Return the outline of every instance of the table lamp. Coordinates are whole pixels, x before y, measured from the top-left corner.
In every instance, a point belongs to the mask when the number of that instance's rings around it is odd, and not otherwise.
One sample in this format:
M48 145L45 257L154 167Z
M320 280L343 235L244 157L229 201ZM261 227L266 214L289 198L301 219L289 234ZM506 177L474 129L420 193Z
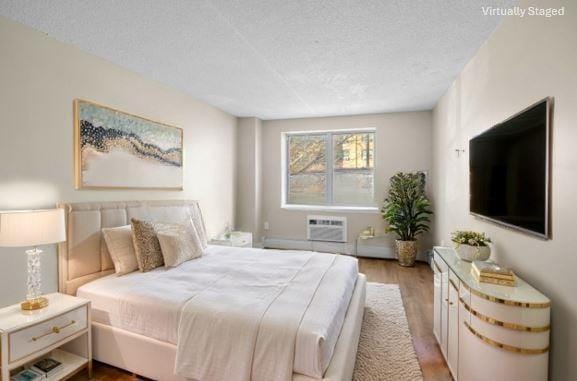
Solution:
M33 247L26 251L28 275L27 280L27 291L26 300L20 304L23 310L36 310L48 306L48 299L41 296L41 278L40 255L42 251L37 246L62 242L66 240L64 209L52 209L48 210L8 211L0 211L0 247Z

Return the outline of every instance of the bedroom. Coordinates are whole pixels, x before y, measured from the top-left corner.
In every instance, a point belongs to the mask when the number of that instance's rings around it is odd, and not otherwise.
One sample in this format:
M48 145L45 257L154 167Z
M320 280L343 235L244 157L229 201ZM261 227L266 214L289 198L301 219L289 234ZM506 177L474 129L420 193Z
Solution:
M60 347L81 353L78 378L86 377L91 366L93 379L184 379L174 373L180 339L185 340L184 307L205 330L189 329L188 339L205 340L206 353L180 345L198 359L191 367L206 380L220 379L209 372L223 370L225 324L238 344L232 358L246 371L237 379L266 379L277 372L273 379L381 380L426 379L577 379L575 355L577 311L573 250L577 156L574 151L577 97L576 4L570 1L326 2L293 1L185 2L45 2L1 0L0 5L0 318L2 381ZM528 107L544 100L546 109L545 179L532 178L545 184L543 227L515 228L477 217L488 213L471 210L471 166L474 138L526 115ZM131 226L131 218L174 225L182 215L196 217L194 240L183 257L202 255L171 268L120 275L101 229ZM422 194L431 204L429 231L418 235L415 267L400 267L395 232L389 232L381 211L396 173L412 173L414 182L426 181ZM482 233L491 238L490 259L513 270L518 283L513 287L475 283L450 260L458 248L450 234L458 229ZM266 316L262 342L252 348L261 355L247 361L249 347L242 339L241 320L225 319L212 327L210 317L224 307L223 316ZM55 303L30 312L20 309L31 289L34 297L70 294L71 311ZM222 294L193 298L202 276L188 278L196 271L220 284ZM273 303L266 292L280 285L295 285L293 299ZM67 204L43 227L37 213L16 214L10 211L52 209ZM506 303L465 304L477 288ZM26 250L39 247L41 268L29 273ZM272 306L270 313L248 308L252 292ZM111 280L110 302L89 294ZM163 308L144 310L138 295L153 304L167 301ZM478 314L509 326L532 328L527 332L487 323ZM294 268L300 263L306 287L298 288ZM134 286L163 272L167 281ZM83 308L91 313L72 318L61 315ZM275 316L285 324L285 337L275 330ZM15 349L17 333L32 335ZM519 11L532 7L549 11L530 15ZM547 307L537 308L506 304L518 301ZM223 269L238 283L225 284ZM41 270L42 287L31 287ZM313 234L330 234L338 237L319 240ZM216 270L204 273L200 267L212 264ZM217 302L227 296L240 304ZM269 285L249 290L250 282ZM59 332L35 340L55 327ZM10 359L13 350L26 355ZM63 371L49 379L62 379Z

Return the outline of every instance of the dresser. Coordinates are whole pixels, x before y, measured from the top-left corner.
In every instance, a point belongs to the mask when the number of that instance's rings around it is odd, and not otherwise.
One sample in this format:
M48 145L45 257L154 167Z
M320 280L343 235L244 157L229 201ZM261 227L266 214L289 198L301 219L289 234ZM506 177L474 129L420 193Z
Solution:
M19 304L0 309L0 381L10 381L10 376L29 366L44 357L50 357L62 363L62 368L47 380L54 381L66 379L87 368L90 377L92 354L91 345L90 302L84 299L62 294L55 293L44 296L49 300L49 305L43 309L32 311L22 311Z
M548 367L550 324L550 299L518 277L516 287L510 287L477 282L471 273L471 263L459 259L453 248L435 247L432 265L434 273L434 334L455 380L468 381L494 381L509 380L542 381L548 379Z

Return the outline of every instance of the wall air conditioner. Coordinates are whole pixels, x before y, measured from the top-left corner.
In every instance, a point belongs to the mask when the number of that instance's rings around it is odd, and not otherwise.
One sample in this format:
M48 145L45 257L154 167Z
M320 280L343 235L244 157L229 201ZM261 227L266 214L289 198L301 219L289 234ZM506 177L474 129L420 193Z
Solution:
M347 221L345 217L321 216L316 216L312 215L307 217L307 239L311 241L338 242L347 242Z

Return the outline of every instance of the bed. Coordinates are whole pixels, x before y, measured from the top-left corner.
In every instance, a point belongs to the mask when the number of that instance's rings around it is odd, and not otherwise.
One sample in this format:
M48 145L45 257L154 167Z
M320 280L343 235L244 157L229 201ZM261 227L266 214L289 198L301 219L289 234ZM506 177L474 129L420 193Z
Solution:
M255 344L254 349L240 341L227 363L253 367L251 379L262 379L267 373L258 371L267 367L281 367L288 355L289 379L300 381L315 380L350 380L353 372L364 307L366 280L359 272L355 258L316 253L210 246L202 257L170 269L160 268L147 273L137 272L117 277L100 233L102 228L127 225L131 217L166 222L178 221L188 213L201 213L196 201L131 201L115 202L62 204L67 216L67 241L59 245L59 287L61 292L91 299L93 311L93 356L97 360L149 378L161 380L183 380L187 378L175 374L175 364L182 364L185 350L205 341L203 347L226 340L241 330L244 315L252 311L234 310L235 303L245 303L252 290L268 290L278 284L283 284L282 291L257 319L260 325L255 328L260 346ZM212 327L212 315L222 316L221 326ZM275 351L270 349L284 341L295 345L285 345ZM249 352L253 362L243 360L242 352ZM187 315L192 315L194 324L185 324ZM192 352L189 359L204 361ZM303 281L308 277L315 280L314 288L309 281ZM230 330L226 337L222 326ZM282 283L283 276L291 280ZM292 321L286 316L295 315ZM283 325L285 320L291 329Z

